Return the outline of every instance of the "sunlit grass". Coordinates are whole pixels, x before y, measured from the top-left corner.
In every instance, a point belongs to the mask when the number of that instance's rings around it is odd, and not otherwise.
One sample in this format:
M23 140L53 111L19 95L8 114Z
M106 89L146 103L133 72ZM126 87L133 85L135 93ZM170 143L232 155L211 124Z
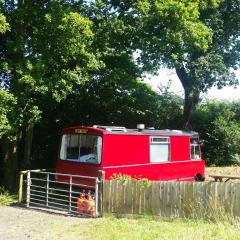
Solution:
M82 239L107 239L116 240L120 239L135 240L171 239L195 240L208 239L230 239L234 240L240 239L240 229L237 221L233 224L225 223L220 222L216 223L204 221L184 220L173 220L169 221L149 216L135 219L131 218L118 218L113 216L96 219L92 219L82 224L65 225L65 229L61 229L61 223L55 224L54 228L58 235L63 237L66 231L70 240L77 236L82 236Z
M16 195L13 195L11 194L3 188L1 186L0 188L0 206L5 206L10 205L14 203L16 203L17 199Z
M213 181L213 178L210 178L209 175L229 175L240 176L240 166L231 166L229 167L206 167L205 173L206 177L206 180L209 181ZM240 182L240 180L229 180L235 182Z

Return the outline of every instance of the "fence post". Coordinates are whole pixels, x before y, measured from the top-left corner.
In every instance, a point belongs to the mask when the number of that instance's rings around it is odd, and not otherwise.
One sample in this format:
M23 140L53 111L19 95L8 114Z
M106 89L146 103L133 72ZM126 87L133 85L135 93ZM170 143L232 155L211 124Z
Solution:
M27 195L26 202L26 206L29 207L30 203L30 195L31 181L31 177L29 169L27 172Z
M22 198L23 186L23 174L24 173L20 172L19 179L19 183L18 198L18 203L21 203L22 202Z
M102 216L103 212L103 181L105 178L105 171L99 170L98 173L98 177L96 187L96 215L98 216Z
M49 173L47 173L47 183L46 196L46 206L48 206L49 198Z
M69 185L70 183L69 190L69 213L71 213L71 204L72 198L71 200L72 196L72 176L70 176L70 181Z

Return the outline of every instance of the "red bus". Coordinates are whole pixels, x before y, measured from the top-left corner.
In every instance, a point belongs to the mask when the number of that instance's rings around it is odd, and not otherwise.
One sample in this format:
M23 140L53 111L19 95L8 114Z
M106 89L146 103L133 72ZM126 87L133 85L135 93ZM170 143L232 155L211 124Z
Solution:
M61 173L96 177L99 170L105 171L105 179L110 179L115 175L124 174L139 178L145 178L156 181L161 180L194 181L200 181L204 180L205 174L205 163L201 156L200 143L198 133L191 131L169 130L142 129L128 129L124 127L104 126L95 126L91 127L85 126L76 126L63 129L60 149L56 169L57 173Z

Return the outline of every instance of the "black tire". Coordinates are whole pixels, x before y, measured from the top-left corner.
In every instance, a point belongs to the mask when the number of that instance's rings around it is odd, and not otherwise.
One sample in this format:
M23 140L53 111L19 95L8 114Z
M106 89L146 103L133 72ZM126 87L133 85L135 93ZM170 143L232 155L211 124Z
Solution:
M196 173L195 180L195 181L200 182L204 181L205 179L206 178L202 177L202 175L198 173L197 175Z

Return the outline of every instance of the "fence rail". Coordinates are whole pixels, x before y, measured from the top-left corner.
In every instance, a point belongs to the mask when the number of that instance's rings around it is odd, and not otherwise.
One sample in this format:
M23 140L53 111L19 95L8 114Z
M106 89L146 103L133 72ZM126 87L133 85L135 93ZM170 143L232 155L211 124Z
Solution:
M158 215L164 217L210 217L217 214L231 214L229 215L240 217L240 183L206 182L175 182L171 181L155 182L151 182L150 187L144 188L140 181L129 181L123 182L115 180L111 181L104 181L103 188L103 212L106 213L133 214L149 214Z
M20 172L19 189L19 202L25 203L27 207L38 208L53 211L51 210L58 211L65 214L99 216L103 213L99 207L99 202L101 202L102 193L98 190L102 188L102 172L100 172L98 177L83 176L49 172L46 171L30 170Z

